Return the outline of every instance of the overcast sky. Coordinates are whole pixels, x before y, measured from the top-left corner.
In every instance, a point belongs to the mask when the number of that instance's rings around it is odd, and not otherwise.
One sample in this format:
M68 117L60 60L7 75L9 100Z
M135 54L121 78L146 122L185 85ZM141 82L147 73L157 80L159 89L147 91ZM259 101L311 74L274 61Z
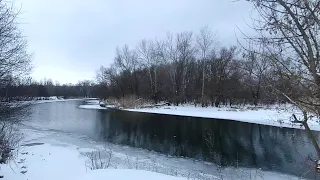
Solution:
M192 31L196 33L204 26L209 26L212 30L218 32L220 43L225 45L236 44L236 34L242 36L237 27L245 31L249 29L245 22L250 21L251 11L250 5L246 0L235 2L232 0L85 0L20 0L15 3L16 7L21 7L20 21L22 30L28 41L29 45L29 51L34 53L33 63L35 67L33 71L32 76L36 79L50 78L61 83L75 83L80 80L89 79L94 79L96 70L102 65L107 66L111 64L113 60L116 47L126 44L133 48L141 39L148 38L163 37L168 32L173 32Z

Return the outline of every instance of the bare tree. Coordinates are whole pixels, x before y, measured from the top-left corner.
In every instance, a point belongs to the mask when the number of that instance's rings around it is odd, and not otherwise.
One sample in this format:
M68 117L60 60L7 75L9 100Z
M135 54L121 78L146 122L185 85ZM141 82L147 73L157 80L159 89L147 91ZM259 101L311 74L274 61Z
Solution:
M20 134L15 130L13 124L18 120L13 115L19 110L23 107L17 103L13 104L9 102L11 98L8 98L9 91L9 87L17 84L22 77L30 72L31 67L30 63L31 59L30 55L26 51L27 47L27 43L25 39L22 35L18 27L17 17L19 13L13 9L13 6L8 2L0 1L0 90L5 90L5 93L0 95L0 163L5 163L13 157L12 150L16 149L19 145L21 138Z
M158 73L158 67L164 64L166 56L164 55L165 51L165 43L163 41L155 40L154 44L153 45L153 49L152 47L154 59L153 63L155 67L154 68L154 87L156 95L157 97L159 93L158 88L158 83L157 85L158 79L157 77Z
M212 106L213 104L217 107L219 106L221 102L225 99L225 96L228 90L226 88L226 82L229 78L231 74L231 66L230 66L234 60L234 59L236 52L236 47L229 47L231 48L222 47L219 52L218 57L214 54L211 55L210 60L208 63L209 65L209 72L208 70L209 77L209 81L210 93L212 101Z
M264 56L278 73L279 77L284 77L292 81L297 84L301 94L300 96L293 96L273 86L280 94L287 98L287 100L300 109L303 115L301 118L299 116L293 115L296 123L301 123L306 130L314 146L318 156L318 160L320 160L320 148L313 134L309 127L308 122L310 116L316 114L319 118L320 114L320 48L319 44L320 40L320 0L250 0L259 14L259 18L254 19L254 29L258 32L258 36L249 38L258 45L263 46L263 52L257 52ZM320 161L318 161L318 172L320 169Z
M145 67L148 71L150 82L150 90L151 94L155 95L156 92L157 94L157 66L159 63L159 59L157 55L156 44L152 41L142 40L139 44L137 48L138 57L143 67Z
M27 44L26 40L23 37L17 25L17 16L19 12L16 12L10 4L0 0L0 88L10 83L18 78L22 75L25 75L30 72L30 55L26 52Z
M214 50L216 43L215 45L216 38L214 34L212 32L208 27L204 27L204 28L200 30L200 33L196 38L197 45L200 53L200 61L202 61L202 77L201 96L202 106L204 106L204 96L205 84L206 66L206 62L208 59L208 58L210 51Z
M254 100L254 105L257 106L259 102L261 93L262 87L265 82L264 81L267 72L269 68L268 61L262 55L262 57L257 54L253 51L249 51L245 56L245 60L243 63L243 68L245 72L244 74L246 78L245 81L251 92L252 96Z
M176 62L176 79L175 79L177 86L177 96L181 96L180 95L184 96L185 94L186 87L187 83L186 80L187 80L186 76L188 71L188 65L190 62L195 60L195 48L193 45L193 36L192 32L185 32L177 34L176 38L176 42L178 58L178 62Z
M131 92L131 94L139 94L138 87L138 80L137 71L140 65L138 59L138 57L136 51L129 49L128 45L125 45L122 49L118 48L116 50L115 66L119 68L120 68L122 74L124 74L123 78L124 77L127 78L126 84L131 85L129 88Z
M120 49L121 48L117 48L116 50L115 65L121 69L123 71L127 71L131 73L135 71L138 67L137 55L135 51L131 50L130 50L128 45L124 45L124 47Z
M22 77L30 72L31 68L31 56L26 52L27 44L18 27L17 16L20 12L16 12L13 8L8 2L0 1L0 89L5 89L6 91L5 95L0 95L0 114L8 113L10 107L6 101L7 101L8 87L16 82Z
M172 64L176 64L178 61L177 47L175 43L174 36L173 34L169 33L167 33L167 37L161 50L161 53L160 53L164 63L170 65L168 71L172 85L172 92L175 96L177 92L177 85L175 80L176 78L176 67Z

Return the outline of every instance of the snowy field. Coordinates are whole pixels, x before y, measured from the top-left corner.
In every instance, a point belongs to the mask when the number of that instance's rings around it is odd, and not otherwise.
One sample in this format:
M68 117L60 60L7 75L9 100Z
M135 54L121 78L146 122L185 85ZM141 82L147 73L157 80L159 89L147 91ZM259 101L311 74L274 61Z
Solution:
M285 105L278 106L274 105L269 107L254 109L253 107L233 108L229 108L223 107L219 108L213 107L196 107L192 105L170 106L164 106L152 108L130 109L123 109L121 110L136 112L150 113L159 114L176 115L194 117L213 118L217 119L232 120L244 122L283 127L303 129L302 124L292 123L293 119L292 114L294 113L298 118L302 117L301 113L290 105L284 104ZM320 131L320 124L318 118L313 118L308 121L309 125L311 129L316 131ZM81 105L80 108L93 109L107 109L108 107L104 108L99 106L97 101L92 101L85 105Z
M91 140L83 136L67 133L37 129L21 126L20 130L26 135L21 147L16 153L16 160L9 163L0 165L1 169L0 174L6 180L98 180L106 179L111 180L181 180L185 179L202 180L207 180L228 179L232 180L239 179L268 179L279 180L283 179L290 180L300 179L299 178L287 175L271 172L267 172L256 169L248 169L220 168L210 163L196 161L192 159L171 157L146 150L111 144L102 144ZM108 166L103 169L96 169L92 167L97 167L108 161ZM99 155L94 166L92 162L92 154Z

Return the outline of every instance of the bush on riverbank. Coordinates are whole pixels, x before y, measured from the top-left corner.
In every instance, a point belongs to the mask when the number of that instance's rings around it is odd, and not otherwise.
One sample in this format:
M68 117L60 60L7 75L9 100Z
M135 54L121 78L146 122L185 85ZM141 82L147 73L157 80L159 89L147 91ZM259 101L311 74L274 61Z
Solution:
M14 158L13 154L14 156L13 150L15 150L19 148L20 140L21 142L22 137L18 130L15 128L16 122L17 124L19 120L15 117L20 113L24 111L21 110L25 108L29 105L28 103L20 102L9 103L5 102L0 102L0 164L7 163L9 160Z
M113 99L115 98L109 99L108 98L105 102L106 105L113 105L120 108L129 109L135 109L142 108L148 105L153 104L148 101L144 99L138 97L134 95L129 95L131 96L126 96L119 99Z
M19 146L20 140L21 142L22 137L18 131L14 128L13 123L9 122L1 122L0 129L0 162L1 164L6 163L11 159L14 157L13 154L13 150L16 150Z

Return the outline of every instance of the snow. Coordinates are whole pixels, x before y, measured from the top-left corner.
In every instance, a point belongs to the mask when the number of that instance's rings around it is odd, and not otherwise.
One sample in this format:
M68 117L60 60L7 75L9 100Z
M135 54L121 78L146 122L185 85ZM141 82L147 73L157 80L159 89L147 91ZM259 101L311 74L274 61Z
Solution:
M12 104L13 106L17 105L21 106L19 105L27 105L38 104L47 103L58 102L75 101L84 100L80 98L67 99L59 98L55 97L57 96L54 96L50 97L46 99L45 99L41 97L35 98L34 100L26 101L21 101L13 102Z
M87 99L85 102L88 104L98 104L101 102L97 99Z
M79 108L86 109L108 109L106 107L102 107L98 104L88 104L84 105L80 105Z
M8 104L12 107L18 107L31 105L36 104L50 103L57 102L75 101L84 100L79 98L69 99L61 99L60 97L60 99L55 96L51 97L50 97L46 99L42 99L42 97L37 97L41 100L38 100L36 97L35 100L25 101L19 101L11 102Z
M100 180L104 179L117 180L147 180L151 179L156 180L183 180L183 178L174 177L162 174L140 170L120 169L110 169L88 170L85 165L85 156L81 156L77 150L70 147L55 146L48 144L42 144L44 145L39 145L23 148L20 152L16 163L11 162L10 166L6 165L1 165L1 172L5 179L12 180L23 180L27 179L38 180L75 180L73 179L82 180Z
M276 105L268 107L263 107L257 108L251 107L233 108L221 107L223 108L209 107L196 107L192 105L170 106L164 106L152 108L130 109L121 109L126 111L147 113L158 114L175 115L193 117L210 118L226 120L231 120L251 123L290 128L303 129L302 125L298 123L292 123L292 113L296 114L298 118L302 116L300 112L290 105L285 104L280 106ZM320 131L320 124L318 118L314 118L310 120L309 119L308 123L311 129L316 131ZM81 105L80 108L91 109L107 109L110 107L102 108L98 105L94 104L87 104L85 105Z
M105 107L101 107L100 105L100 101L97 99L93 99L85 101L86 104L84 105L80 105L79 108L86 109L104 109L113 108L116 106L112 105L106 105Z
M56 102L60 102L73 101L82 100L84 99L76 98L74 99L56 99L42 100L37 100L29 102L32 104L36 104L49 103Z
M109 170L96 170L85 174L76 178L78 180L100 180L105 179L124 180L173 180L185 180L185 178L180 178L161 174L157 173L140 170L129 170L131 169L126 170L112 169L113 170L107 169Z

